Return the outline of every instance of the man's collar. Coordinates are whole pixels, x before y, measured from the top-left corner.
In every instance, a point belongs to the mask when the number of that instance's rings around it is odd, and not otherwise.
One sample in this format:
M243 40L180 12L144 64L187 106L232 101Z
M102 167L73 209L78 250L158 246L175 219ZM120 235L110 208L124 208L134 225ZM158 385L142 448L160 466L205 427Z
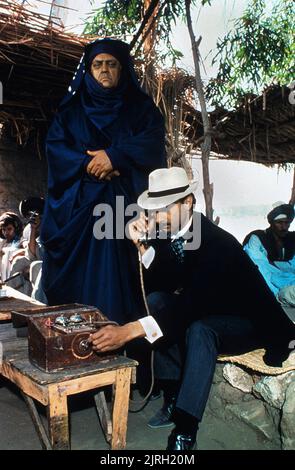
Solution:
M193 217L193 213L190 218L186 225L175 235L171 236L171 240L173 241L181 237L189 230L192 223Z

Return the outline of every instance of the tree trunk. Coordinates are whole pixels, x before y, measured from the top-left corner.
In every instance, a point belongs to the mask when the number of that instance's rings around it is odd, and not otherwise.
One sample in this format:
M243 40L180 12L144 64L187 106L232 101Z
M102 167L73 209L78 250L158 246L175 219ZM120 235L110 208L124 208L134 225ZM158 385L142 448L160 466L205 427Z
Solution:
M154 88L155 68L154 63L154 53L156 34L156 21L154 21L154 17L157 15L159 8L159 2L154 2L151 0L144 0L144 17L152 6L155 6L152 14L149 18L142 32L143 49L145 61L145 71L144 78L142 86L147 92L153 96L155 91Z
M159 2L157 2L153 11L153 15L151 16L150 17L143 31L143 38L147 32L147 36L144 41L143 46L144 52L144 56L148 58L150 61L152 52L154 49L156 37L156 25L155 21L153 24L153 16L157 15L157 14L159 10ZM144 13L146 13L151 5L151 0L144 0Z
M197 93L201 108L201 112L204 132L204 138L201 144L202 159L203 179L204 188L203 190L206 208L206 216L211 220L213 220L213 209L212 205L213 195L213 184L210 183L209 170L209 159L211 147L211 125L207 111L203 86L200 70L200 62L199 45L201 41L201 36L197 42L196 42L192 24L190 7L191 5L191 0L185 0L187 22L192 48L195 69L195 73Z
M289 204L293 204L294 206L295 202L295 166L294 164L293 175L293 185L292 189L291 196L289 203Z

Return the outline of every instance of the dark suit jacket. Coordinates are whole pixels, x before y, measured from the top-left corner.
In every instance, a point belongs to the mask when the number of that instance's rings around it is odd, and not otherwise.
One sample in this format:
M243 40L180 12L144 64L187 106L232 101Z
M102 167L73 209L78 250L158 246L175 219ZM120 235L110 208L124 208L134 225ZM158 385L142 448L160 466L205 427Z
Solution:
M179 306L179 315L174 314L172 319L169 315L156 314L154 315L164 334L177 330L181 331L194 321L210 315L231 315L249 318L253 323L264 347L271 353L276 351L276 357L280 356L279 362L287 357L289 342L295 338L295 326L289 319L272 293L255 265L244 251L239 242L230 234L210 222L205 216L201 215L201 247L196 250L185 250L185 261L181 264L176 262L167 241L158 240L153 243L156 253L155 259L148 270L144 270L147 288L147 292L159 291L174 292L176 288L183 288L178 298ZM197 223L198 218L194 216L193 223Z

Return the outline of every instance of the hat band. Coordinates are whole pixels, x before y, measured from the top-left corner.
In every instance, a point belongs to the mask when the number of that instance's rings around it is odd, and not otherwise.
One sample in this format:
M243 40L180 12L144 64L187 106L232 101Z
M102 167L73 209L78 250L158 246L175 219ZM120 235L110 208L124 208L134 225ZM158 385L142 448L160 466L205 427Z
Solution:
M149 192L147 193L149 197L162 197L164 196L176 194L184 191L189 188L189 183L188 185L180 187L170 189L166 190L153 192Z

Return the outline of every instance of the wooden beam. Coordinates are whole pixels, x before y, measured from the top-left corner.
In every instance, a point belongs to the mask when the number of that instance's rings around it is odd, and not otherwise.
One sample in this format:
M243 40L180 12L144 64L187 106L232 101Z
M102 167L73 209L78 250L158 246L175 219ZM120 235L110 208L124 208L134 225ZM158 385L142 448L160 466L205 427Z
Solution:
M57 385L60 393L65 393L69 395L75 394L113 384L116 379L116 370L109 371L100 373L94 375L84 376L79 378L61 382Z
M0 370L1 374L15 384L27 395L35 399L44 405L48 405L48 395L47 388L39 385L35 383L30 379L14 368L13 365L4 361Z
M11 320L11 313L5 312L6 313L1 313L0 311L0 321L4 321Z
M70 450L69 428L68 417L67 396L66 392L58 385L51 385L48 387L49 395L49 402L47 408L47 412L49 431L49 436L51 444L53 450Z
M111 445L111 450L117 450L124 449L126 445L127 422L128 416L129 400L130 390L131 368L126 368L117 370L116 374L115 391L115 395L113 409L113 431Z

